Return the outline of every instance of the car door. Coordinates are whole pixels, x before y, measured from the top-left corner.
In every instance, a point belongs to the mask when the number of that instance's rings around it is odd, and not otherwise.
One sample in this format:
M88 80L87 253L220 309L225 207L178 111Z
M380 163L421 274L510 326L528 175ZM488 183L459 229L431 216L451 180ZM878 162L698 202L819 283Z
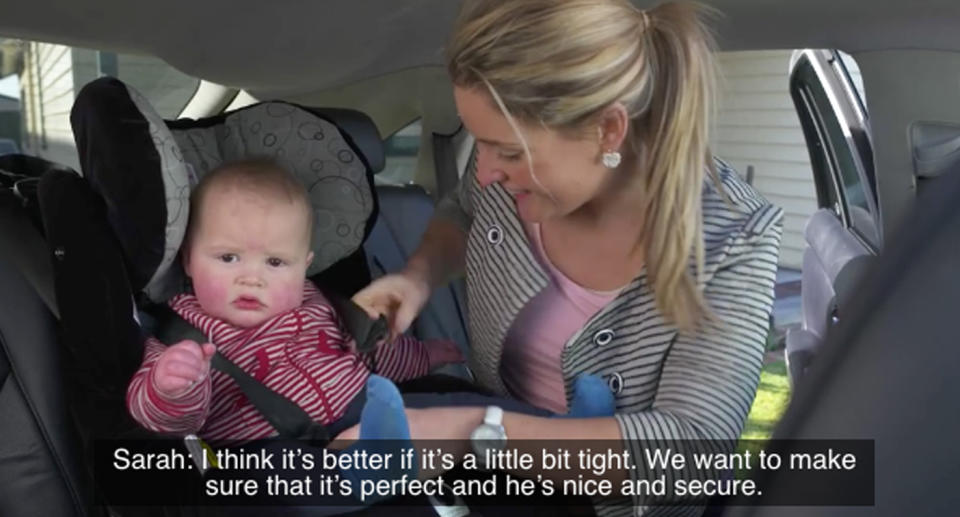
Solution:
M802 325L787 334L785 354L792 383L796 383L815 356L824 339L828 328L842 317L843 307L854 295L854 284L865 266L879 251L882 244L868 116L841 54L835 50L807 49L795 52L791 61L790 92L799 117L810 157L818 201L818 209L807 222L805 229L806 247L803 258L801 286Z

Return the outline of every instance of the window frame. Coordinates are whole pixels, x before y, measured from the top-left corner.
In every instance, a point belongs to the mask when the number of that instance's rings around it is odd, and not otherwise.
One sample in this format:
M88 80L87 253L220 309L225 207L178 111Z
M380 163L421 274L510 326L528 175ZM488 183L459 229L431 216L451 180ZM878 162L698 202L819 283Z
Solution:
M790 90L801 124L811 161L817 192L818 203L821 208L831 209L850 232L873 253L879 252L882 242L869 122L866 111L838 52L834 50L805 49L798 52L791 61ZM839 146L845 146L853 162L873 225L874 235L868 235L853 219L838 152ZM842 142L832 140L822 109L829 109L844 136ZM818 105L814 98L812 87L822 88L829 106ZM815 85L810 82L810 71L816 81Z
M401 125L398 129L387 136L382 138L385 162L384 169L376 174L374 177L376 185L398 186L419 185L416 180L417 174L417 165L420 159L420 153L423 152L423 116L417 116ZM418 123L420 124L420 130L417 136L418 143L414 154L395 154L394 157L400 157L411 158L415 161L411 177L401 182L387 176L390 156L388 153L391 147L389 142L399 134Z

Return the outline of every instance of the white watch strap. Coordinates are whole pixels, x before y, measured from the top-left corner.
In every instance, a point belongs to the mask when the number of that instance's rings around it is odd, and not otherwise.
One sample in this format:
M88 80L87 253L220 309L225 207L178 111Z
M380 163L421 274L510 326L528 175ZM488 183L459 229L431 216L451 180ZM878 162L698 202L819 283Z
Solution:
M489 425L498 426L502 426L503 415L503 411L500 407L491 405L487 407L486 413L484 419L484 423Z

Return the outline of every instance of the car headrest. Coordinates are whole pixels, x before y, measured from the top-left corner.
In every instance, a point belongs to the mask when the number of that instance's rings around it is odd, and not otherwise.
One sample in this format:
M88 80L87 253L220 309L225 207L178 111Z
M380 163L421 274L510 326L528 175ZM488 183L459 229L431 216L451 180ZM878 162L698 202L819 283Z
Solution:
M302 181L308 192L316 216L312 246L314 258L307 274L313 276L357 250L370 232L377 211L372 176L376 168L383 168L383 149L375 124L360 112L336 109L311 109L283 102L264 102L215 117L196 120L164 121L138 92L114 78L101 78L86 85L78 95L70 116L84 177L105 201L108 219L124 253L132 290L145 293L153 302L163 302L186 289L185 277L177 259L189 217L189 193L201 177L224 162L254 157L272 158Z

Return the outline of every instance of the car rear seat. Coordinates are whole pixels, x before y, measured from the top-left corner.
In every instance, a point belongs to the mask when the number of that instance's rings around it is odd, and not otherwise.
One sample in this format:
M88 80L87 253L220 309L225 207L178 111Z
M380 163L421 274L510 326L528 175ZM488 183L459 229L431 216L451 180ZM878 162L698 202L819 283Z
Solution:
M830 209L821 209L813 214L807 224L805 231L807 246L803 258L801 288L802 328L787 331L785 356L791 383L796 384L803 375L822 345L828 330L839 316L839 308L846 306L856 281L872 257L862 244L855 241Z
M399 186L380 185L376 189L379 201L379 216L364 246L372 278L401 270L409 257L416 249L433 213L435 203L426 191L417 185ZM423 311L413 323L411 330L414 335L421 339L447 338L456 341L463 353L467 354L466 313L463 279L459 279L435 290Z

